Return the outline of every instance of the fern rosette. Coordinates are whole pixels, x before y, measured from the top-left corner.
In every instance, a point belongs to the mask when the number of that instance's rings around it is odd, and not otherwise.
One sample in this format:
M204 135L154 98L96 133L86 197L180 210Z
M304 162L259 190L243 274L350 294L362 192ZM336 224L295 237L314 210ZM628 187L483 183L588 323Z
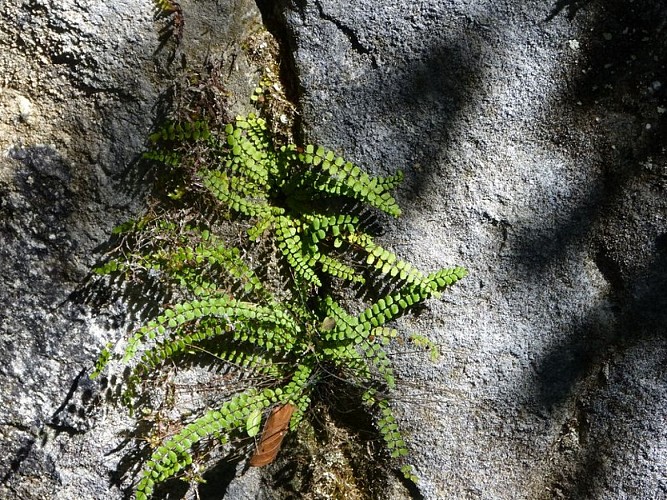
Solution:
M216 131L204 123L170 124L152 136L153 148L145 157L186 173L180 191L191 206L148 216L118 228L124 239L116 254L98 267L98 273L156 279L167 292L158 312L140 325L117 355L105 350L95 369L98 375L112 359L130 369L128 397L135 409L144 403L133 391L157 372L184 366L189 358L261 376L261 383L237 392L180 425L180 430L155 442L137 485L137 498L148 498L159 484L190 469L203 442L228 442L233 435L257 436L261 425L278 415L294 429L303 418L313 398L313 387L332 369L366 388L361 398L377 415L377 427L392 457L399 458L409 453L387 399L377 387L395 388L396 378L385 346L400 333L386 324L460 280L467 272L462 268L446 268L426 275L377 243L369 232L358 207L367 206L397 218L401 212L391 192L401 182L403 174L376 178L329 150L319 146L274 145L264 119L250 114ZM354 315L346 310L339 287L354 284L365 287L368 275L385 281L387 292ZM267 463L266 425L253 463ZM230 239L229 225L242 225L247 236L242 242ZM407 465L402 470L407 478L416 479ZM274 251L274 261L257 257ZM181 196L170 196L177 207Z

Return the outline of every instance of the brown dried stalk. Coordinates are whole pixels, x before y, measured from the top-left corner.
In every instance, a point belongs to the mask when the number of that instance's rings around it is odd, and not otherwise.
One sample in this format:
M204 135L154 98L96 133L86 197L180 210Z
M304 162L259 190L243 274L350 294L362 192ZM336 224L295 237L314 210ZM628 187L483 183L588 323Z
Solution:
M272 463L275 459L281 447L283 439L287 432L289 423L292 415L296 408L293 404L288 403L274 408L266 422L262 435L255 452L250 461L250 466L260 467Z

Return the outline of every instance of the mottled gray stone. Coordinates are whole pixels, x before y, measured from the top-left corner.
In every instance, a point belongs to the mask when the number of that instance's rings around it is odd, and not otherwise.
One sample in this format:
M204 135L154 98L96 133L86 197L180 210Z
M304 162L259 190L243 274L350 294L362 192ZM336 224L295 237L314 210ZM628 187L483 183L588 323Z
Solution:
M432 364L419 354L396 353L401 389L395 405L409 441L422 495L427 498L663 498L667 496L667 341L667 210L665 6L657 0L518 2L301 0L259 3L266 23L287 43L286 72L297 92L306 139L331 147L377 173L406 172L406 181L397 193L405 215L398 221L386 220L385 244L426 270L459 263L471 269L469 279L418 314L401 320L401 331L423 333L442 345L442 359ZM117 473L128 416L99 401L108 391L88 382L87 374L102 344L121 335L128 313L121 302L94 312L69 298L84 279L113 226L141 210L146 186L133 176L133 163L159 110L160 95L185 66L196 67L208 56L230 60L230 90L243 102L257 75L245 67L236 44L240 32L255 21L258 13L250 2L183 1L186 25L180 45L169 39L162 48L149 0L5 0L0 3L0 403L0 498L122 498ZM228 486L230 498L271 498L261 472L254 470Z
M471 277L420 316L403 320L402 330L422 332L443 345L443 359L434 365L397 355L401 376L437 401L419 405L396 402L412 445L412 458L422 479L419 488L426 498L655 498L667 496L666 353L667 218L664 89L658 83L666 79L665 6L659 1L567 2L514 2L302 0L265 6L289 41L306 139L335 149L377 173L405 170L406 181L397 194L405 216L389 224L384 242L425 269L458 264L468 266ZM413 391L406 382L403 398Z
M126 413L107 403L107 391L87 378L102 345L123 335L129 312L121 302L100 310L85 306L73 292L80 289L99 254L97 247L109 239L111 228L142 210L147 187L134 166L147 136L167 102L164 93L182 73L183 62L190 69L202 68L205 62L221 61L238 101L230 103L239 112L251 91L256 72L242 56L238 41L260 25L259 13L253 2L182 1L186 23L179 42L177 33L160 41L160 31L169 20L154 17L156 5L149 0L120 0L109 2L86 0L7 0L0 4L0 275L0 499L120 499L127 484L119 481L118 466L123 457L124 433L133 426Z

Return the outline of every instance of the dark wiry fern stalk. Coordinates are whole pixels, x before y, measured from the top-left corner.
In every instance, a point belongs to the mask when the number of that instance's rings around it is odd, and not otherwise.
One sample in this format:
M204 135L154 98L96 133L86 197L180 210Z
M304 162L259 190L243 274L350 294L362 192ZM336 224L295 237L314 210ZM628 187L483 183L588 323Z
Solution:
M213 211L223 217L227 214L247 220L248 241L252 244L273 244L293 275L282 290L260 278L268 274L264 263L252 263L240 248L230 244L210 217L188 211L191 222L185 223L169 212L124 225L118 230L145 243L138 249L128 247L98 268L100 274L122 274L128 277L156 275L178 300L162 306L161 312L134 331L119 355L104 351L95 370L98 375L113 358L130 369L128 393L133 406L142 402L132 397L144 381L169 361L175 363L204 351L215 354L214 360L262 375L271 382L260 387L251 387L220 403L156 445L137 485L138 500L151 495L156 484L176 475L191 464L198 442L215 440L225 442L235 432L243 430L252 437L258 434L263 417L289 407L289 428L294 429L302 419L322 366L332 366L367 387L362 400L381 415L376 424L393 458L403 457L408 451L386 397L372 387L395 387L394 371L383 347L398 333L385 325L465 276L464 268L446 268L426 275L376 243L355 214L339 211L340 199L354 200L398 218L401 212L390 192L402 179L401 173L388 177L372 177L334 153L318 146L273 145L264 120L250 114L216 132L203 123L169 124L151 137L155 148L145 156L188 173L176 196L202 201L197 206L213 206ZM386 294L357 314L350 314L336 298L335 290L323 289L323 278L328 275L336 284L363 283L369 269L384 276L393 284ZM407 478L416 479L408 465L402 469ZM265 463L270 452L253 461Z

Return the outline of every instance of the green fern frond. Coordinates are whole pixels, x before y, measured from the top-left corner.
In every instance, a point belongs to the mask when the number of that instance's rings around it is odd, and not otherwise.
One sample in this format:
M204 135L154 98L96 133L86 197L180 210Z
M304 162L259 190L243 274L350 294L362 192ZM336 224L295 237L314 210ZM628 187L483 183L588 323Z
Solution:
M380 399L376 403L380 410L381 416L377 422L378 428L390 452L391 458L397 458L405 456L409 453L407 446L399 430L397 422L389 405L389 402L385 399Z
M164 367L205 359L261 378L261 383L219 403L218 409L207 411L171 437L163 437L146 463L136 491L138 500L151 496L156 484L182 473L192 462L196 453L213 442L227 441L232 433L245 429L249 437L258 434L263 415L273 406L294 405L289 428L294 430L309 409L312 389L325 370L335 369L353 383L365 388L362 399L379 413L377 428L394 458L408 453L388 400L371 388L393 389L397 382L385 347L399 332L386 325L425 300L436 296L466 275L464 268L448 268L425 274L380 245L364 231L360 216L345 212L350 199L397 217L401 212L391 192L402 181L403 173L375 178L323 146L276 145L265 120L250 113L219 130L210 130L206 122L169 123L151 135L152 148L144 157L168 165L170 174L179 169L184 176L172 203L196 200L194 205L132 221L118 227L119 249L97 268L95 273L158 281L170 293L157 314L136 328L123 349L106 346L95 367L96 376L114 359L129 369L123 399L133 408L142 405L142 385ZM330 284L364 283L368 272L385 275L389 291L372 303L356 307L353 315L339 301ZM219 222L242 225L248 240L231 246ZM278 248L269 260L277 257L286 268L270 269L256 254ZM405 476L414 480L412 469L403 467ZM166 9L171 0L155 0ZM427 341L415 339L417 343L429 349ZM215 213L200 213L202 207Z
M309 255L304 250L304 243L301 238L302 226L289 217L279 216L276 221L276 239L281 252L298 277L307 283L317 286L321 286L321 282L313 266L319 257L319 254Z
M137 500L150 497L154 489L154 485L176 475L178 472L192 463L192 456L190 450L201 440L211 437L218 437L223 434L228 434L234 430L245 426L248 416L257 409L262 409L266 403L270 404L270 399L263 393L259 393L256 389L252 388L228 400L217 410L209 411L199 418L186 426L176 435L168 439L154 451L147 463L136 491Z
M122 272L128 270L129 266L124 262L120 260L116 259L111 259L106 262L100 265L96 266L93 270L96 274L101 275L107 275L118 272Z
M146 152L142 155L144 159L151 160L175 167L180 165L182 157L180 153L172 151L156 150L151 150Z
M438 291L441 291L467 276L467 269L460 267L454 268L445 268L432 273L428 275L427 280L432 288L434 288Z
M363 249L367 254L366 263L372 266L383 274L388 275L393 278L397 277L401 280L410 283L423 282L425 278L423 273L407 262L402 260L392 252L387 250L375 243L370 235L359 232L347 235L347 239L351 244L356 245Z
M168 13L174 12L176 9L173 0L153 0L155 5L157 9L163 12Z
M377 177L377 186L386 191L390 191L394 189L401 184L404 179L403 172L399 170L397 173L391 176L382 178L383 177Z
M360 283L364 283L366 279L353 268L325 254L320 254L318 261L323 272L335 277L348 281Z
M103 349L96 361L95 366L90 376L91 380L96 379L104 370L108 365L112 355L111 351L113 346L112 342L108 342Z
M349 197L377 208L395 217L400 216L401 211L388 189L378 178L372 178L357 166L335 155L332 151L328 151L323 148L308 145L304 153L298 154L298 160L307 165L312 165L319 169L310 171L302 176L299 182L295 183L293 189L300 189L307 186L331 195ZM400 178L403 174L397 174ZM387 186L392 185L388 181Z
M375 389L371 388L363 392L362 400L366 405L376 408L381 416L376 420L376 424L390 453L392 458L397 458L406 456L409 452L406 444L400 432L399 427L388 400L384 397L379 395ZM401 470L407 478L416 483L418 479L416 476L410 474L413 469L409 466L403 466Z
M414 469L411 465L407 464L402 466L400 470L402 474L403 474L405 478L415 484L417 484L419 480L418 476L415 474Z
M231 330L231 336L238 341L267 345L270 344L273 351L290 350L296 342L301 329L288 312L276 306L262 306L254 303L241 301L225 295L180 303L166 309L164 313L137 330L128 342L122 361L127 364L135 357L138 350L146 341L155 341L187 331L189 325L200 321L204 318L216 318L220 327L210 334L218 335Z
M429 352L431 361L436 362L440 356L440 352L437 344L436 344L426 337L418 334L413 334L409 335L409 339L416 347L430 351Z
M262 195L258 190L251 190L253 186L248 181L236 176L230 176L225 172L221 172L217 170L202 170L198 173L204 186L221 202L236 212L252 217L270 214L270 209Z
M275 227L276 222L280 219L278 218L286 213L283 208L277 207L270 207L270 213L258 218L257 222L246 231L251 242L257 242L270 230Z
M395 378L392 366L386 352L379 342L372 341L374 342L363 342L359 344L359 347L365 357L368 361L369 366L374 368L390 390L395 388Z
M360 342L365 339L364 334L368 335L371 331L365 332L361 326L357 317L351 315L330 296L325 296L323 304L327 317L331 317L335 322L335 327L331 330L322 332L323 337L327 340L335 342L344 341L347 339L359 339Z
M149 136L151 143L155 145L166 142L179 143L192 140L193 141L208 140L211 135L209 128L208 123L204 121L197 121L195 122L170 122L166 124ZM170 0L162 0L162 3L169 4Z
M286 369L284 369L280 359L270 353L258 352L256 350L248 349L231 341L229 342L216 342L211 345L207 345L203 347L196 346L195 349L200 349L202 353L212 356L227 365L235 366L239 371L252 376L264 376L274 380L283 379L286 375Z
M149 373L167 360L176 357L180 354L188 354L197 355L203 353L208 353L229 364L241 367L252 367L253 371L278 376L279 371L275 370L275 361L268 356L241 349L243 342L242 338L246 336L254 340L247 344L254 344L264 350L276 352L284 342L280 342L283 333L280 329L263 327L248 322L234 321L232 317L228 322L221 322L216 318L202 320L197 323L195 328L180 332L167 339L160 340L142 354L140 359L134 369L135 373L140 375ZM212 347L207 346L211 341L216 341ZM253 335L247 335L252 328Z

